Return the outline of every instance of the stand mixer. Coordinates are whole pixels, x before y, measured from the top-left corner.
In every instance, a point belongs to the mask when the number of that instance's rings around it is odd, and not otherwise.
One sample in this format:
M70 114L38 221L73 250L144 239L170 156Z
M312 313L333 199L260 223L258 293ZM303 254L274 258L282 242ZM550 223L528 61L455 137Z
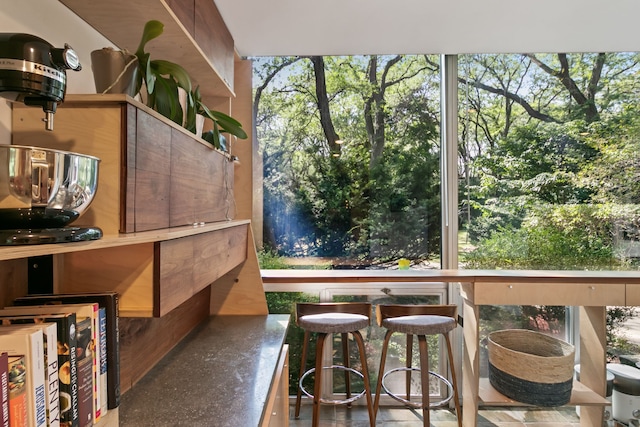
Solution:
M31 146L0 145L0 246L68 242L100 239L103 232L98 228L67 227L87 209L97 190L99 159L92 156ZM53 117L58 103L63 101L66 88L66 70L80 71L81 67L77 55L68 44L63 48L55 48L43 39L29 34L13 33L0 33L0 96L14 102L21 102L29 106L40 106L44 112L45 129L53 132Z

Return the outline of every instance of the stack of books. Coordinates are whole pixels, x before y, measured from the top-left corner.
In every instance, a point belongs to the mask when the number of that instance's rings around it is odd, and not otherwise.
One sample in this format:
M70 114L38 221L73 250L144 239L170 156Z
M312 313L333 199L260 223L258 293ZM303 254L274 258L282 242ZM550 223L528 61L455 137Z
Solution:
M47 427L89 427L95 425L111 409L118 407L120 398L119 365L118 294L109 292L105 293L38 295L26 296L15 300L14 305L0 310L0 427Z

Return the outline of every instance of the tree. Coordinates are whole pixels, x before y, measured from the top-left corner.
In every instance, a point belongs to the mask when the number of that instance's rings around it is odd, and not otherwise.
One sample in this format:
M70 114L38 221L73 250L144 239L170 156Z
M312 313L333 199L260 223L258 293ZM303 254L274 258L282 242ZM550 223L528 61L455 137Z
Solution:
M430 89L438 70L423 57L313 57L287 61L286 72L283 60L266 61L260 66L255 109L260 141L265 153L265 220L272 221L274 234L265 238L274 248L301 253L337 256L348 254L367 257L371 255L372 228L387 235L394 225L382 226L380 222L396 218L408 227L417 220L425 207L420 197L439 197L433 190L438 179L437 160L437 97L438 89ZM384 242L388 237L380 237L375 245L384 249L376 253L383 257L391 256L397 252ZM396 159L403 158L405 162L409 153L417 160L413 168L403 168ZM429 242L436 241L438 233L430 221ZM431 246L429 250L415 248L413 252L424 254L438 249ZM412 176L422 165L426 166L421 177ZM429 201L430 212L438 204ZM296 248L290 243L297 239L299 243ZM419 178L429 178L427 186ZM338 133L344 144L338 144ZM277 209L269 202L277 202Z

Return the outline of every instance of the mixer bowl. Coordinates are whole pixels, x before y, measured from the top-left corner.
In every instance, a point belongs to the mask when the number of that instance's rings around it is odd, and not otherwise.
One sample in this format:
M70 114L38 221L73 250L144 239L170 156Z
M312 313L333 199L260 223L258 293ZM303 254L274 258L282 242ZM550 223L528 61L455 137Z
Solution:
M69 224L81 216L89 206L97 190L99 158L65 151L30 146L0 145L0 229L38 229L62 227Z

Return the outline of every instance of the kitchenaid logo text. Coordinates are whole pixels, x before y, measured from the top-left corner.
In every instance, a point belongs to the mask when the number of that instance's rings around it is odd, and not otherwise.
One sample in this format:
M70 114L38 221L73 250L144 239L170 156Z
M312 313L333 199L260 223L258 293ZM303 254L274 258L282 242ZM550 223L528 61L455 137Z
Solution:
M27 72L47 77L58 81L65 84L66 79L66 75L64 71L60 71L54 68L48 67L44 65L24 60L20 60L8 58L0 58L0 69L5 70L10 70L23 72Z

